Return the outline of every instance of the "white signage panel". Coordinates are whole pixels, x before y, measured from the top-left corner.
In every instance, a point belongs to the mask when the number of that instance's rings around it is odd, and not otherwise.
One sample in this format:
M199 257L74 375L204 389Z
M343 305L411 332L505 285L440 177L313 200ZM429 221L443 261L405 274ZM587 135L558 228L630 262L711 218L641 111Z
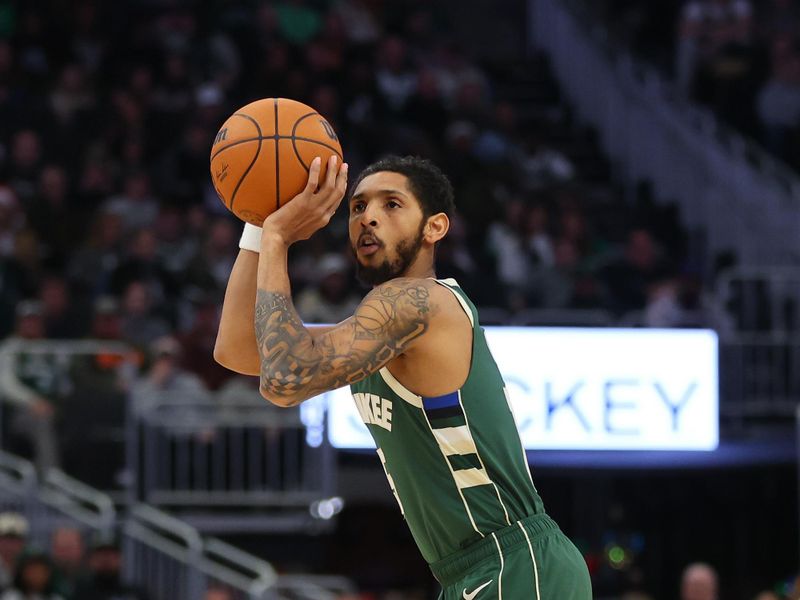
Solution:
M718 446L718 344L715 332L701 330L601 329L486 327L486 337L506 384L525 449L594 450L712 450ZM326 394L328 433L332 446L348 449L375 448L372 439L362 421L347 388Z

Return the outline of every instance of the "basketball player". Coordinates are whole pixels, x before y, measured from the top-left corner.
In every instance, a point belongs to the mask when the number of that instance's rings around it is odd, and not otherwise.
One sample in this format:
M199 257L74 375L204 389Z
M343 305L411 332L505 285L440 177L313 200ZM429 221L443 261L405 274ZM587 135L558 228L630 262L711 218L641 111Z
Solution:
M435 245L446 236L454 207L452 186L435 165L423 159L389 157L368 167L358 176L349 203L349 235L361 281L373 286L352 317L332 327L305 328L293 306L287 269L287 249L327 224L345 194L348 167L331 158L325 181L318 185L320 159L312 164L306 189L264 221L262 231L247 225L227 289L215 354L220 363L236 371L260 376L261 395L279 406L293 406L319 394L350 384L360 414L373 437L390 486L420 550L443 589L443 600L590 600L592 596L587 566L578 550L547 515L532 481L503 381L487 346L476 309L454 280L436 280L434 266Z

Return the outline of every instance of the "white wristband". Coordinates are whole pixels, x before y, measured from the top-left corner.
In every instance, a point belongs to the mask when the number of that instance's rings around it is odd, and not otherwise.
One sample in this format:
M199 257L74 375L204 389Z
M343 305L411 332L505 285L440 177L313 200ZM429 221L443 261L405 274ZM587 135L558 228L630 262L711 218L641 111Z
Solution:
M239 248L252 251L258 253L260 253L262 228L246 222L239 242Z

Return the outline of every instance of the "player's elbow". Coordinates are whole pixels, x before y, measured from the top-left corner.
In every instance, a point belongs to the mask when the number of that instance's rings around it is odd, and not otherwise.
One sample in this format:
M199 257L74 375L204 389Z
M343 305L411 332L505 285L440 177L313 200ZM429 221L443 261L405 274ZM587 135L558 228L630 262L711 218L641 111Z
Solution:
M277 392L273 386L266 386L262 383L259 387L260 394L264 399L277 406L284 408L288 408L299 405L306 398L293 394L288 394L284 392Z
M260 371L260 361L254 360L250 357L246 357L235 351L228 346L222 344L218 338L215 344L213 352L213 357L216 362L222 366L232 371L245 375L254 376L259 375Z

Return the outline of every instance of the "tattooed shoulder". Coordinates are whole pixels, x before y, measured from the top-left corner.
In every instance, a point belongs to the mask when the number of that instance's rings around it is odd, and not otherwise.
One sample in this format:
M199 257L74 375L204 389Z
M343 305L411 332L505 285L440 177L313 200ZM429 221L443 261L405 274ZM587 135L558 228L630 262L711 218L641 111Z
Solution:
M428 328L431 318L437 311L437 306L432 297L431 292L433 283L426 280L406 278L398 278L385 283L373 289L364 299L354 315L355 334L358 339L373 339L385 337L394 337L400 348L424 333Z
M264 396L277 404L289 406L320 393L353 383L367 377L410 348L428 329L438 310L436 284L432 281L417 279L396 279L374 288L360 304L354 315L315 340L303 325L289 297L283 294L258 289L255 321L256 333L261 361L261 389Z

